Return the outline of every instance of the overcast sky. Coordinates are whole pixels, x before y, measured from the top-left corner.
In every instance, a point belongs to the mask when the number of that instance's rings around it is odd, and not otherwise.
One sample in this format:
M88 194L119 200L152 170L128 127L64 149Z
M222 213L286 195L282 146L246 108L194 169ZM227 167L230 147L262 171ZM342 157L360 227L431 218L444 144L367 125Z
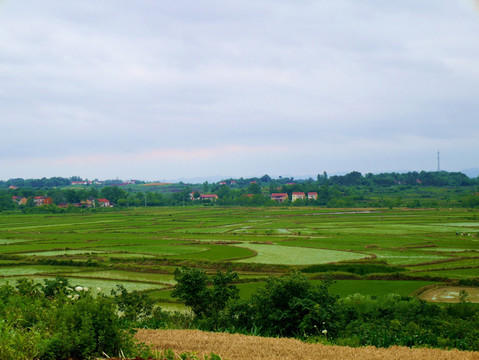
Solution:
M441 169L453 171L479 166L479 14L473 0L220 0L165 1L161 0L7 0L0 3L0 179L79 175L85 178L158 180L213 176L311 175L344 171L376 172L437 170L437 150L441 155Z

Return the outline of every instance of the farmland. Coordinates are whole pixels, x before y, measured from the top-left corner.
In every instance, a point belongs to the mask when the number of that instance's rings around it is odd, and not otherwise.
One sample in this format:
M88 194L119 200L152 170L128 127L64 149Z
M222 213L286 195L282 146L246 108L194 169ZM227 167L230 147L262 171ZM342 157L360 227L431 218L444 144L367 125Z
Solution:
M479 215L477 211L457 210L404 210L376 209L370 210L309 208L168 207L164 208L135 208L112 212L89 212L73 214L12 214L0 216L0 283L13 282L23 276L38 280L60 274L69 278L72 283L88 286L98 292L108 293L119 282L129 289L145 291L164 302L171 302L169 295L174 284L173 272L179 265L200 266L211 273L220 268L231 268L239 273L241 296L246 297L263 284L268 275L279 275L317 265L323 265L322 270L306 272L310 278L319 279L328 271L338 280L331 288L332 292L345 296L358 292L370 295L393 292L405 295L418 292L421 287L479 277ZM328 268L332 262L341 266ZM364 270L374 266L371 271Z
M240 335L212 333L188 330L140 330L135 337L150 345L160 353L166 349L173 349L178 353L195 351L199 356L208 355L212 352L219 354L222 358L231 360L238 359L276 360L321 359L338 359L351 360L366 359L370 360L379 359L401 360L405 358L413 360L445 360L466 359L471 360L479 358L478 352L452 350L422 349L412 349L397 346L386 349L379 349L371 346L358 349L344 346L325 346L321 344L308 344L295 339L275 338L266 338Z

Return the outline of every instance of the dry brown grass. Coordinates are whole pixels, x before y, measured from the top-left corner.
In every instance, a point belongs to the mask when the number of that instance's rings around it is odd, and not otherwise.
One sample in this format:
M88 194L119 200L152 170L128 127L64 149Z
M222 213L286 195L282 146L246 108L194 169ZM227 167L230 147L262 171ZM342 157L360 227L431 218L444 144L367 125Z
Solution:
M405 360L479 360L479 352L467 352L455 350L450 351L433 349L412 349L404 347L393 347L386 349L380 349L373 347L354 348L335 346L327 346L319 344L308 344L294 339L266 338L234 334L216 333L211 333L194 330L147 330L141 329L136 335L137 339L149 345L154 349L159 350L171 349L178 353L195 351L199 356L208 355L212 352L219 355L224 359L235 360L298 360L303 359L340 360Z

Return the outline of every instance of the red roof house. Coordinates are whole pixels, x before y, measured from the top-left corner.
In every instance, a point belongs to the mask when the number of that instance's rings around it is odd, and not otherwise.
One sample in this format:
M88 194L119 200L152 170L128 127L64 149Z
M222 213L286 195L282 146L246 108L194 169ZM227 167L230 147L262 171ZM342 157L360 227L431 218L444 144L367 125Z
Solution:
M110 200L104 199L97 199L97 203L98 202L100 207L112 207L112 206L109 201Z
M202 200L214 201L218 199L218 195L216 194L201 194L200 197L201 201Z

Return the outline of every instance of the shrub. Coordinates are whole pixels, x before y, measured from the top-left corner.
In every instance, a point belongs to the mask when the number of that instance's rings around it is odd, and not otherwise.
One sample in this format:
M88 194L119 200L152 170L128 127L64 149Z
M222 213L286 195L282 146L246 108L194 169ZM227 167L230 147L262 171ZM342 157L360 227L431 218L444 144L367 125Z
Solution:
M105 297L94 298L89 295L81 297L77 300L65 303L63 306L52 309L53 313L52 322L50 326L51 337L40 344L42 359L83 359L94 356L101 356L103 352L109 354L114 354L122 350L126 353L133 349L133 343L131 338L121 327L113 300Z
M118 307L118 309L121 313L121 317L130 322L134 322L150 316L153 310L153 300L145 294L140 292L136 290L129 292L125 289L123 285L117 285L116 289L112 289L111 293L114 297L114 301Z
M80 287L76 290L70 288L62 281L49 280L45 282L45 286L38 286L27 280L20 280L15 288L7 284L0 287L0 359L18 360L31 359L47 360L52 359L88 359L100 356L104 353L118 355L122 350L126 355L149 354L147 349L135 344L131 333L124 328L123 323L118 316L117 307L114 299L101 296L94 298ZM49 296L44 296L43 291Z
M238 274L229 270L223 273L220 269L210 280L202 268L201 269L183 267L175 270L175 278L177 285L172 293L172 297L179 298L184 301L185 305L190 306L195 314L199 319L204 318L217 319L221 311L225 309L228 303L232 300L238 299L239 290L235 286L230 283L239 279ZM211 280L213 286L209 288L208 284Z
M333 335L336 331L338 317L336 305L337 297L329 294L328 289L331 282L327 279L319 286L312 285L305 276L295 273L288 277L276 278L270 278L264 288L258 290L246 307L250 313L251 322L249 325L260 329L261 333L271 335L294 336L306 336L316 333L325 329Z

